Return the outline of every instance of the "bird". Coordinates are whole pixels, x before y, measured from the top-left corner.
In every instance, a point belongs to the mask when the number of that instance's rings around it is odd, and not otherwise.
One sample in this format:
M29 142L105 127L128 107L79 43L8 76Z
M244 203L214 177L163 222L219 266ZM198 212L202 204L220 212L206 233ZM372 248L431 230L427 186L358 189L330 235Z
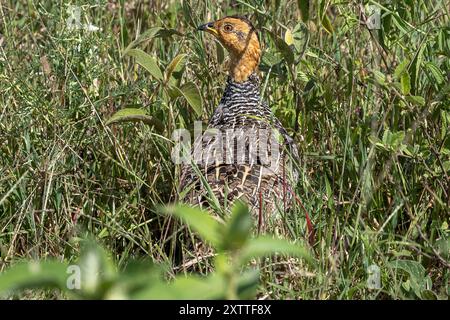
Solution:
M272 112L268 104L261 98L260 89L259 65L262 52L256 29L247 17L239 16L228 16L199 26L198 30L210 34L218 40L229 53L228 77L222 97L209 120L205 133L196 139L192 153L197 153L198 164L191 160L183 165L181 170L180 189L184 191L186 202L203 207L211 207L211 203L221 206L232 204L237 201L245 202L256 219L259 231L265 228L270 215L284 211L291 206L293 191L298 181L299 174L294 164L298 158L298 150L293 139Z

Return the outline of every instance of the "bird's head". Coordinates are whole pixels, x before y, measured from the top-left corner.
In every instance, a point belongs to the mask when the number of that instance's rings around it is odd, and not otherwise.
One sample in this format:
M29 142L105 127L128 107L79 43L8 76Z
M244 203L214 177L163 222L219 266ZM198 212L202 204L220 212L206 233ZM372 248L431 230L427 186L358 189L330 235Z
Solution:
M252 24L247 18L235 16L230 16L215 21L204 24L198 27L198 30L207 32L215 36L228 51L231 57L230 66L230 74L235 81L241 82L247 80L248 76L256 70L258 66L261 53L259 41L255 29Z

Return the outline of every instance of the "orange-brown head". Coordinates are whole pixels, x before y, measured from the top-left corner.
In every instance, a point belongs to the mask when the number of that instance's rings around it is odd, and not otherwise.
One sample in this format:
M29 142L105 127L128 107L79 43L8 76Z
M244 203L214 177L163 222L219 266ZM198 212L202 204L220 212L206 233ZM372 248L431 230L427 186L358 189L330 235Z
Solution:
M257 70L259 63L261 52L259 41L255 29L250 21L246 18L235 16L230 16L199 26L198 30L207 32L215 36L230 53L230 75L234 81L239 82L246 81L251 74Z

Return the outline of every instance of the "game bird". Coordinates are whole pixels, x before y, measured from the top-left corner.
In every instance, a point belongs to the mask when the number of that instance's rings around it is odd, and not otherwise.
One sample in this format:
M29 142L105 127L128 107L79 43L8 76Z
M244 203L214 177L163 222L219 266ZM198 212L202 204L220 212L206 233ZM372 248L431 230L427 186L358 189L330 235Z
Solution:
M230 16L201 25L198 30L209 33L219 40L229 54L229 74L223 95L208 124L208 129L200 138L195 141L192 153L201 153L196 157L202 161L194 162L194 155L190 162L183 164L180 189L185 195L185 201L203 207L209 207L215 203L221 206L230 205L239 199L247 203L258 223L258 228L264 227L269 215L287 209L293 198L293 190L297 182L298 174L293 165L294 161L298 156L294 142L280 122L272 113L268 104L261 99L258 67L261 56L261 48L256 29L246 17Z

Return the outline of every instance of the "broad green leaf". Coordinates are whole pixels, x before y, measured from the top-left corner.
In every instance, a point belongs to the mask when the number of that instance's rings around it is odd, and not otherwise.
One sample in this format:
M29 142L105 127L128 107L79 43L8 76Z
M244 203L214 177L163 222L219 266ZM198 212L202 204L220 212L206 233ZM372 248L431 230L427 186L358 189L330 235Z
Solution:
M182 94L180 90L174 85L174 86L169 85L166 89L168 94L171 99L175 99L181 96L182 96ZM170 82L172 82L171 80Z
M205 240L209 242L214 246L218 246L220 239L220 231L223 227L223 225L213 218L211 216L208 212L195 208L183 205L178 205L163 209L163 212L170 214L180 219L189 226L195 231Z
M119 276L113 282L109 282L107 290L102 298L109 300L117 300L132 299L134 294L142 290L148 289L150 286L154 285L164 279L165 271L159 265L154 265L150 258L145 258L145 260L128 260L125 267L125 270L121 271Z
M282 61L282 55L277 52L268 52L263 55L261 64L263 65L261 67L265 66L270 67L272 67L278 64Z
M172 283L168 284L161 281L154 284L143 290L138 291L132 295L133 299L167 300L190 300L225 299L226 285L224 278L217 274L213 274L207 277L193 276L186 277L182 276L177 277Z
M450 238L442 238L438 240L437 240L435 244L435 246L437 250L443 258L448 259L450 259Z
M404 131L392 132L388 129L386 129L383 134L382 143L376 143L376 145L382 147L387 150L393 151L397 151L401 146L403 142L405 135Z
M423 290L420 295L422 299L429 300L437 300L437 296L436 295L433 291L429 290Z
M190 82L183 84L180 88L176 88L185 98L189 104L191 106L198 116L202 116L202 101L200 93L197 87L194 83Z
M294 60L294 53L291 47L282 39L273 32L268 29L265 28L268 32L275 44L277 48L281 53L286 61L289 65L293 64Z
M192 300L223 299L227 298L228 290L227 292L228 285L224 278L221 274L215 273L206 277L194 276L179 276L172 282L168 284L161 281L154 281L150 283L144 288L136 291L132 293L131 298L136 299L167 300ZM256 270L252 270L238 276L236 290L236 296L241 299L249 299L254 297L259 283L259 272Z
M167 29L157 26L159 27L153 27L147 30L136 38L136 39L131 42L123 52L122 55L123 56L127 54L129 50L141 43L154 38L164 38L169 37L173 35L184 35L177 30L173 29Z
M410 62L409 59L405 59L397 66L394 72L394 76L398 79L401 79L401 77L407 70L408 66Z
M310 36L308 28L304 23L298 23L294 28L292 32L293 42L293 44L297 52L303 55L307 48L309 43L309 40Z
M252 270L248 271L241 275L240 276L238 282L237 294L239 299L253 299L256 295L259 283L260 275L259 270L255 269L257 270Z
M244 245L248 238L250 234L253 223L253 221L251 218L248 206L240 202L236 202L233 207L231 215L225 226L225 230L223 238L222 248L226 250L235 250L240 248Z
M410 93L411 87L411 83L410 76L408 72L404 72L402 75L400 80L401 84L401 90L403 95L407 95Z
M128 51L134 47L135 46L147 40L149 40L156 36L157 32L163 28L159 27L154 27L147 30L143 33L139 35L136 39L131 42L123 52L122 55L123 56L128 53Z
M396 260L394 261L390 261L388 264L391 268L403 270L405 272L409 275L408 284L410 287L419 298L422 298L421 294L423 290L431 289L431 282L430 278L426 275L426 271L422 264L416 261L410 260Z
M58 288L63 290L68 288L66 282L68 278L67 268L68 266L64 263L56 261L32 261L28 262L24 262L14 265L0 274L0 296L20 290L31 288Z
M415 279L419 279L423 278L426 272L425 267L424 269L423 265L416 261L410 260L396 260L394 261L390 261L389 264L392 268L404 270L405 271Z
M386 75L381 72L377 70L372 70L373 76L376 82L381 85L383 86L386 85Z
M184 59L186 58L187 54L178 54L169 64L166 69L165 74L166 83L170 78L171 77L173 72L175 71L179 71L183 66Z
M242 264L247 263L250 259L274 255L275 254L280 254L292 256L304 259L310 264L314 264L314 260L309 251L301 245L292 243L286 240L282 239L273 238L269 236L261 236L256 238L249 241L242 249L240 259Z
M154 58L140 49L131 49L129 50L128 50L127 54L135 58L137 63L141 65L143 67L148 71L149 71L152 76L159 80L163 80L163 75Z
M303 22L307 22L309 19L309 9L310 7L309 0L299 0L297 1L301 16Z
M108 125L115 123L128 122L142 122L149 125L153 126L161 132L164 128L163 124L157 119L148 115L145 110L136 108L125 108L116 112L111 118L107 120L105 124Z

